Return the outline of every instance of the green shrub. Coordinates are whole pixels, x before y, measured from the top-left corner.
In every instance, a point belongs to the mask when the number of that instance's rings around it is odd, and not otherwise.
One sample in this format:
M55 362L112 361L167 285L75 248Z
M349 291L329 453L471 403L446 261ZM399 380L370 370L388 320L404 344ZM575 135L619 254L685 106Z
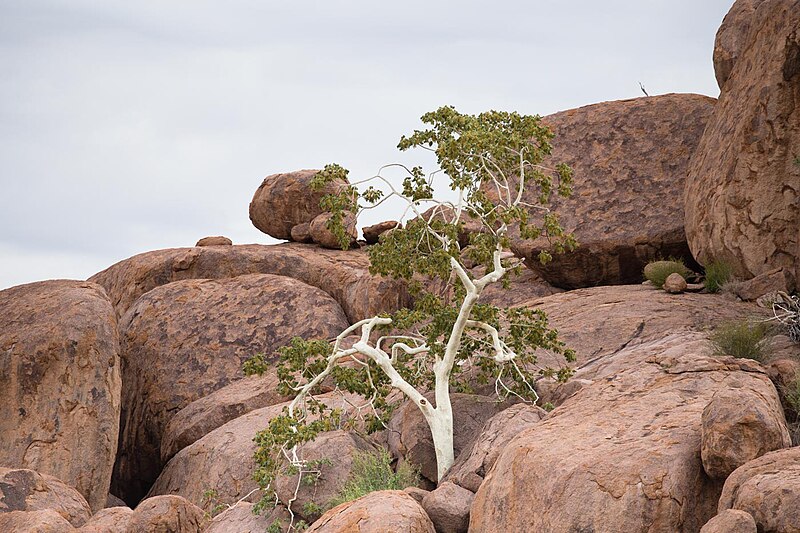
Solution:
M691 270L686 267L681 259L670 259L668 260L662 260L652 261L645 266L644 271L644 277L653 283L656 287L661 288L669 275L673 273L678 273L685 279L691 274Z
M350 477L341 490L329 503L329 507L333 507L342 503L354 500L374 491L387 490L401 490L410 486L416 486L419 480L417 472L406 463L399 466L396 473L391 467L392 457L387 451L382 449L374 453L359 453L354 455Z
M715 293L719 292L724 284L730 281L732 273L732 266L727 262L720 260L715 260L707 265L705 271L705 287L708 292Z
M717 353L737 357L763 361L766 356L768 326L762 322L754 322L744 320L722 324L712 335L711 339Z

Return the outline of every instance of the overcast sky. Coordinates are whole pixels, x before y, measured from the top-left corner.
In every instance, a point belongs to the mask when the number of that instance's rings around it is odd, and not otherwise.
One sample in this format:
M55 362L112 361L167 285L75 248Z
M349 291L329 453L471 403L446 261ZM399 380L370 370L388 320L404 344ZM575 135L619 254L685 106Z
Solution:
M493 109L543 115L587 104L641 96L640 80L651 94L690 92L718 96L711 58L715 33L733 0L648 0L406 1L141 0L1 0L0 13L0 288L47 278L85 278L131 255L158 248L191 246L203 235L228 235L235 243L274 242L250 224L247 204L265 175L337 162L351 169L351 178L372 175L382 163L400 160L415 163L416 155L396 152L398 138L419 126L419 115L448 103L470 114ZM370 215L365 224L392 217L386 212Z

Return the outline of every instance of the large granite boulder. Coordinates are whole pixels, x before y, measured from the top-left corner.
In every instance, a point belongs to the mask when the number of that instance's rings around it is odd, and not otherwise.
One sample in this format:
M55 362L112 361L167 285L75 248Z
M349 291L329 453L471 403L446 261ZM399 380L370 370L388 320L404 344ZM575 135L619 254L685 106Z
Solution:
M279 505L269 512L265 510L262 514L253 513L253 504L248 502L240 502L234 506L215 516L209 526L203 533L264 533L271 526L276 523L280 526L280 531L286 531L290 521L289 513L285 508Z
M752 516L743 511L731 509L727 509L718 514L701 528L700 533L757 533L757 526Z
M205 530L209 520L202 510L182 497L170 495L149 498L141 502L129 516L127 533L200 533Z
M719 511L734 509L745 511L753 516L760 532L800 533L800 446L769 453L745 464L733 472L725 482L719 502Z
M468 533L470 507L474 499L474 493L451 482L445 481L423 498L422 506L434 525L437 532L442 533Z
M264 274L253 274L218 280L186 280L161 286L143 295L121 320L120 329L124 389L123 393L120 447L114 473L113 492L129 503L138 501L157 477L162 467L160 448L164 430L172 415L192 402L244 376L242 362L260 352L271 354L295 337L328 339L335 336L349 325L340 306L325 292L291 278Z
M610 358L618 361L544 419L523 431L504 448L476 495L471 511L471 531L546 531L554 533L580 531L651 531L696 532L715 514L722 484L706 476L700 454L703 410L717 391L736 387L777 401L777 391L759 365L752 361L727 357L713 357L704 333L684 333L625 349Z
M726 15L716 35L714 46L713 61L716 78L720 89L724 87L731 74L740 54L747 44L752 21L756 8L765 0L737 0Z
M77 531L69 522L53 509L46 509L35 511L14 511L6 513L0 513L0 531L19 533L74 533Z
M142 253L117 263L89 279L105 288L120 317L143 294L159 286L185 279L219 279L257 273L272 274L290 277L325 291L339 303L352 323L385 311L390 312L410 304L410 297L402 282L369 274L369 257L366 252L358 250L344 251L327 249L295 243L276 245L239 245L167 249Z
M133 514L133 510L127 507L110 507L102 510L94 514L89 521L80 528L79 533L128 533L128 527Z
M435 533L433 524L419 503L403 491L376 491L368 494L354 501L344 503L328 511L308 528L307 533L380 533L393 532L416 533Z
M25 469L10 469L0 467L0 518L6 513L52 510L74 527L80 527L91 517L91 511L87 502L78 491L51 476L40 474L34 471ZM17 531L14 529L0 529L0 531Z
M800 273L800 167L794 162L800 152L800 0L739 1L733 6L737 17L746 18L749 30L739 32L737 57L688 170L685 192L685 217L686 235L693 255L703 266L714 260L725 261L732 266L737 277L747 279L780 266L792 273L795 283Z
M27 284L0 291L0 444L0 465L32 469L59 478L82 493L94 511L102 509L108 492L117 444L119 422L121 381L116 316L108 298L100 285L81 281L56 280Z
M566 230L574 233L581 246L573 252L557 255L546 266L537 261L540 251L551 247L544 237L532 241L519 239L518 233L512 232L512 249L548 282L555 286L570 289L589 286L640 282L642 269L649 260L671 256L691 258L683 230L684 219L682 195L688 164L714 107L714 98L690 94L669 94L659 96L601 103L557 113L542 119L554 132L552 156L547 161L568 163L574 170L574 193L571 198L555 198L551 206ZM539 191L531 189L524 194L535 204Z
M323 196L335 193L348 184L344 182L331 183L318 191L311 190L311 183L319 170L301 170L293 172L276 174L266 177L255 193L249 208L251 222L261 231L277 239L291 239L291 228L299 224L309 223L324 210L319 206Z

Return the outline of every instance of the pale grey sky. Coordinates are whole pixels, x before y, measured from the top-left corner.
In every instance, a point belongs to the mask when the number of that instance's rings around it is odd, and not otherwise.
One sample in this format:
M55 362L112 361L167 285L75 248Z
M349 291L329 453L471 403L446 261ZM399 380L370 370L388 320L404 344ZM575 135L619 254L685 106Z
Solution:
M711 58L715 32L733 0L554 1L376 1L164 0L2 0L0 10L0 288L47 278L85 278L128 256L153 249L193 245L200 236L224 234L238 243L273 242L249 223L248 204L264 175L338 162L361 178L388 161L417 162L416 154L399 155L395 147L401 135L419 127L418 116L447 103L469 113L493 109L545 114L596 102L641 96L639 80L651 94L683 91L718 96ZM365 223L392 217L393 212L372 214Z

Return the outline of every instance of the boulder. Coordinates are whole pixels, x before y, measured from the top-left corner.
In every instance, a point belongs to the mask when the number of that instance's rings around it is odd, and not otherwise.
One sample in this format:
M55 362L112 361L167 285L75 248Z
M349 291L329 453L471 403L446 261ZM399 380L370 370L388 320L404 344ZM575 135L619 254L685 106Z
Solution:
M471 511L470 531L546 531L554 533L578 531L653 531L696 532L715 514L722 483L706 477L700 455L702 412L716 392L734 387L774 398L775 388L756 362L712 355L704 333L681 333L622 350L591 385L587 385L542 420L522 432L505 447L477 493Z
M209 236L200 239L195 246L201 247L206 246L228 246L232 245L232 240L226 237L222 236Z
M320 434L315 440L298 447L298 453L305 460L318 463L319 475L311 473L305 474L303 480L298 479L299 474L279 476L275 481L275 490L281 502L308 523L315 521L329 505L332 499L336 497L344 486L351 474L355 454L378 453L375 445L355 433L339 430Z
M280 531L286 531L290 521L289 512L282 506L277 506L270 512L265 511L258 515L253 513L253 504L248 502L241 502L214 517L211 523L204 533L264 533L269 527L277 522L280 526Z
M687 172L685 195L685 217L686 235L693 255L703 265L715 260L725 261L732 266L736 278L747 279L780 267L790 272L795 283L800 273L800 208L800 167L793 162L800 152L800 9L799 0L766 0L759 2L737 2L734 6L749 22L749 31L738 33L738 54Z
M161 442L161 459L164 464L179 451L227 422L256 409L291 400L277 392L279 381L275 373L269 373L262 376L251 376L240 379L192 402L171 417L165 429Z
M309 232L313 242L329 249L343 249L336 235L326 226L333 216L329 213L322 213L312 220L309 227ZM350 239L350 246L357 240L356 219L352 213L346 213L343 217L342 223L346 233Z
M732 290L736 296L745 301L755 301L767 294L781 291L788 293L794 285L791 274L786 270L782 268L776 268L758 275L748 280L740 282L735 282L731 284Z
M719 512L729 509L737 509L748 512L754 519L759 531L769 532L792 533L800 533L800 446L769 453L745 464L733 472L725 482L719 502Z
M384 312L391 312L410 304L411 300L403 282L369 274L369 257L364 251L354 250L349 251L331 250L295 243L276 245L236 245L228 247L204 247L168 249L143 253L122 261L89 278L105 288L120 318L142 294L159 286L184 279L220 279L255 273L274 274L296 279L325 291L341 305L351 323Z
M104 509L93 515L89 521L84 526L80 528L79 533L127 533L129 524L134 511L127 507L113 507Z
M443 482L434 490L428 493L422 501L422 506L433 523L437 533L466 533L469 526L469 517L470 507L474 498L474 493L451 482Z
M800 413L795 412L793 407L787 397L787 393L791 393L792 389L796 386L795 384L800 378L800 359L792 357L774 359L766 365L766 371L773 382L780 395L782 404L787 415L797 418Z
M333 182L317 191L311 190L311 182L319 170L301 170L293 172L276 174L266 177L255 193L249 207L250 219L259 230L277 239L290 239L292 226L310 222L323 211L319 203L325 195L338 193L345 186L347 182Z
M382 222L362 228L363 237L367 244L376 244L379 240L380 236L384 233L395 228L399 225L398 221L391 220Z
M436 482L438 477L436 457L430 430L423 416L414 403L406 401L394 413L389 423L389 449L393 455L419 467L421 475L431 481ZM509 404L498 402L496 398L469 394L453 393L451 397L453 415L454 449L456 457L471 444L486 421L496 414L509 406ZM426 395L432 402L433 395Z
M782 408L777 394L763 395L762 391L757 392L739 388L718 391L703 411L701 434L701 455L704 468L709 477L723 480L738 467L768 452L791 446L791 440Z
M416 501L421 505L426 495L430 493L430 491L417 487L407 487L401 490L409 495Z
M106 500L105 508L110 508L122 506L123 507L127 507L127 504L122 500L114 495L109 493Z
M685 279L680 274L676 273L671 273L666 279L663 286L664 291L671 294L678 294L684 292L687 288L687 283Z
M715 99L694 94L670 94L659 96L601 103L561 112L542 118L555 134L552 155L543 163L550 166L563 161L574 169L574 194L569 198L553 198L551 206L565 229L575 234L580 247L573 252L557 255L546 266L537 261L540 251L551 248L545 236L535 240L521 240L517 231L511 231L512 249L545 280L554 286L569 289L598 285L640 283L642 269L649 261L661 257L683 257L691 261L683 229L684 221L682 191L689 162L714 107ZM525 198L532 203L537 202L539 191L532 188L525 192Z
M17 511L34 511L53 510L70 524L75 527L80 527L91 517L91 511L88 504L78 491L51 476L24 469L10 469L0 467L0 518L6 513ZM16 531L13 529L0 529L0 531Z
M45 509L36 511L14 511L6 513L0 512L0 531L6 532L33 533L73 533L77 531L69 522L53 509Z
M729 509L720 513L713 518L701 528L700 533L757 533L757 528L754 520L751 515L743 511L733 509Z
M520 403L507 408L493 416L486 422L478 434L477 438L459 454L454 464L445 475L443 481L448 481L456 484L474 493L478 490L486 475L493 466L504 447L521 431L537 423L546 416L547 412L536 406Z
M121 320L120 329L124 387L122 407L120 448L114 470L113 491L129 503L138 502L161 471L161 440L170 417L190 403L244 376L242 362L260 352L271 354L295 337L328 339L335 336L349 325L339 305L323 291L287 277L260 274L217 280L186 280L161 286L143 295Z
M108 491L118 438L121 384L117 322L112 306L102 287L83 281L56 280L27 284L0 291L0 443L0 465L30 469L57 477L82 492L93 510L103 509Z
M747 45L753 17L756 9L765 0L736 0L723 20L721 25L717 32L714 46L713 61L716 78L720 89L724 87L731 74L740 54Z
M207 525L208 519L202 510L182 497L170 495L149 498L141 502L130 515L127 531L131 533L161 533L165 532L176 533L201 533Z
M257 433L267 427L271 419L281 414L289 402L253 410L221 426L180 451L169 461L150 490L148 497L166 494L180 495L196 505L202 505L204 492L215 489L217 500L222 504L231 505L243 498L253 502L259 497L255 490L259 487L253 479L255 464L253 457L256 447L253 439ZM354 401L356 397L327 394L316 397L331 407L338 407L347 413L349 409L348 401Z
M307 533L383 533L388 532L421 533L435 533L434 526L421 506L410 496L402 491L376 491L368 494L354 501L344 503L328 511L308 528Z
M291 232L291 240L295 242L304 243L312 243L313 240L310 233L310 222L305 222L307 223L298 224L292 227Z

